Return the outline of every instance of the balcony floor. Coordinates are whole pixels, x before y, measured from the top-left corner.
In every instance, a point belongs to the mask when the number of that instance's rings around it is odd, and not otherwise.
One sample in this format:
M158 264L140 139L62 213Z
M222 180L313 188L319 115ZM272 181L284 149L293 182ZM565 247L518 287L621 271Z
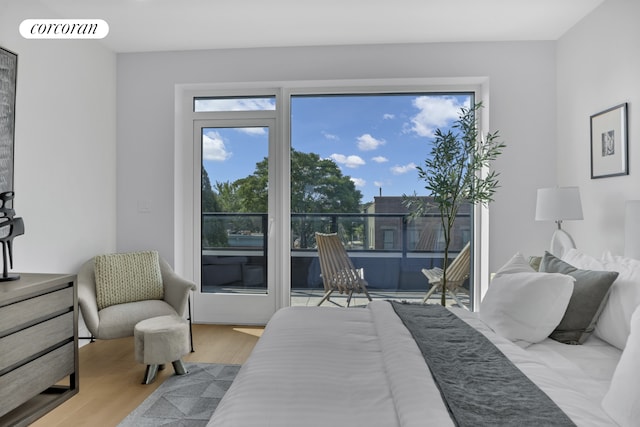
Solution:
M386 300L405 301L413 303L421 303L426 292L399 292L387 291L369 290L369 294L373 300ZM315 306L321 300L324 293L323 289L294 290L291 291L291 306ZM368 301L364 294L360 293L354 295L351 301L351 306L366 306ZM346 304L347 296L334 292L330 299L343 306ZM439 304L441 300L441 293L435 292L426 303L433 304ZM457 295L462 303L469 307L469 295L460 291ZM458 304L448 295L446 301L446 306L453 306ZM325 302L323 306L338 306L329 302Z
M374 289L370 289L369 294L373 300L387 300L404 301L412 303L421 303L427 290L421 291L389 291ZM324 294L324 289L320 288L314 288L306 289L291 289L291 306L316 306L322 298ZM241 285L233 286L205 286L203 291L211 293L240 294L265 294L265 288L255 288L245 287ZM363 293L354 294L351 302L351 306L366 306L368 301ZM330 299L344 307L348 296L334 292ZM459 299L467 308L470 307L470 299L467 291L463 289L457 295ZM435 292L426 303L431 304L440 304L441 300L441 293ZM458 304L447 293L446 306L454 306ZM330 302L325 302L322 306L328 306L337 307L339 306Z

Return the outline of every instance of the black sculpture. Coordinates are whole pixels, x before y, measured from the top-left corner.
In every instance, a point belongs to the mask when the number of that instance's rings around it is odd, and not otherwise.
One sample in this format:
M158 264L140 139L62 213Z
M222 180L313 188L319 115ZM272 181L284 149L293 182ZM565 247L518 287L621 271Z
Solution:
M13 239L17 236L24 234L24 223L22 217L15 217L12 200L16 194L12 191L0 193L0 231L3 236L0 239L0 243L2 243L3 255L3 273L0 278L0 282L5 281L17 280L21 277L16 274L8 274L8 265L13 269ZM9 259L7 263L7 252Z

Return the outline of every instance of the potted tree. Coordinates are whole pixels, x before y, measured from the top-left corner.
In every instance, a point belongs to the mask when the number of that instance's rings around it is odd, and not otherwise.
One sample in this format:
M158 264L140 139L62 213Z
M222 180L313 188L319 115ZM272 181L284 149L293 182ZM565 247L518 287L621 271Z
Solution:
M491 202L498 186L498 173L490 168L491 164L501 153L506 144L499 141L499 132L487 133L484 137L480 137L477 124L477 114L483 103L477 103L473 107L461 109L459 117L450 129L444 132L439 129L435 130L430 154L424 161L424 165L416 167L419 178L425 182L428 199L405 195L403 202L414 218L435 210L439 212L444 238L444 251L441 305L445 306L447 283L447 269L449 262L449 249L451 241L451 234L456 216L461 205L465 203L473 205L481 204L486 205Z

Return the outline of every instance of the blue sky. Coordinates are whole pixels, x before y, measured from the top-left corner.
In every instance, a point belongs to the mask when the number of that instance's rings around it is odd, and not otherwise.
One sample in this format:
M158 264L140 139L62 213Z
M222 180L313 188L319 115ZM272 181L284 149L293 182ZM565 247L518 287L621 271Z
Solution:
M404 95L298 96L292 98L292 147L298 151L318 153L320 157L333 159L339 166L343 174L349 176L363 195L362 203L368 202L378 195L381 187L383 196L398 196L415 192L424 194L423 184L417 178L416 166L421 164L430 152L433 133L437 128L445 130L458 117L461 107L469 107L470 99L468 95ZM265 128L237 129L215 129L205 129L203 140L203 161L212 182L219 181L233 181L251 174L255 168L255 164L267 156L267 137Z

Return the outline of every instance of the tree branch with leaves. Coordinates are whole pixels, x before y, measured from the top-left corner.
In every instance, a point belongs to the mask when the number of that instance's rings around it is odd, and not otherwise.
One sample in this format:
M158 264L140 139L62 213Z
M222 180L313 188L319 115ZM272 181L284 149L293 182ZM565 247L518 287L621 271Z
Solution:
M439 211L444 240L444 251L441 304L445 306L447 283L447 268L449 264L449 251L451 240L451 234L460 205L467 204L475 205L480 204L487 206L492 201L499 184L497 171L490 169L492 163L502 152L506 145L500 141L498 131L480 137L478 129L478 111L483 107L481 102L470 108L461 108L459 117L450 129L445 132L439 129L435 131L429 156L424 160L423 166L417 166L418 177L425 182L425 189L430 200L416 196L404 196L403 202L414 218L435 211Z

